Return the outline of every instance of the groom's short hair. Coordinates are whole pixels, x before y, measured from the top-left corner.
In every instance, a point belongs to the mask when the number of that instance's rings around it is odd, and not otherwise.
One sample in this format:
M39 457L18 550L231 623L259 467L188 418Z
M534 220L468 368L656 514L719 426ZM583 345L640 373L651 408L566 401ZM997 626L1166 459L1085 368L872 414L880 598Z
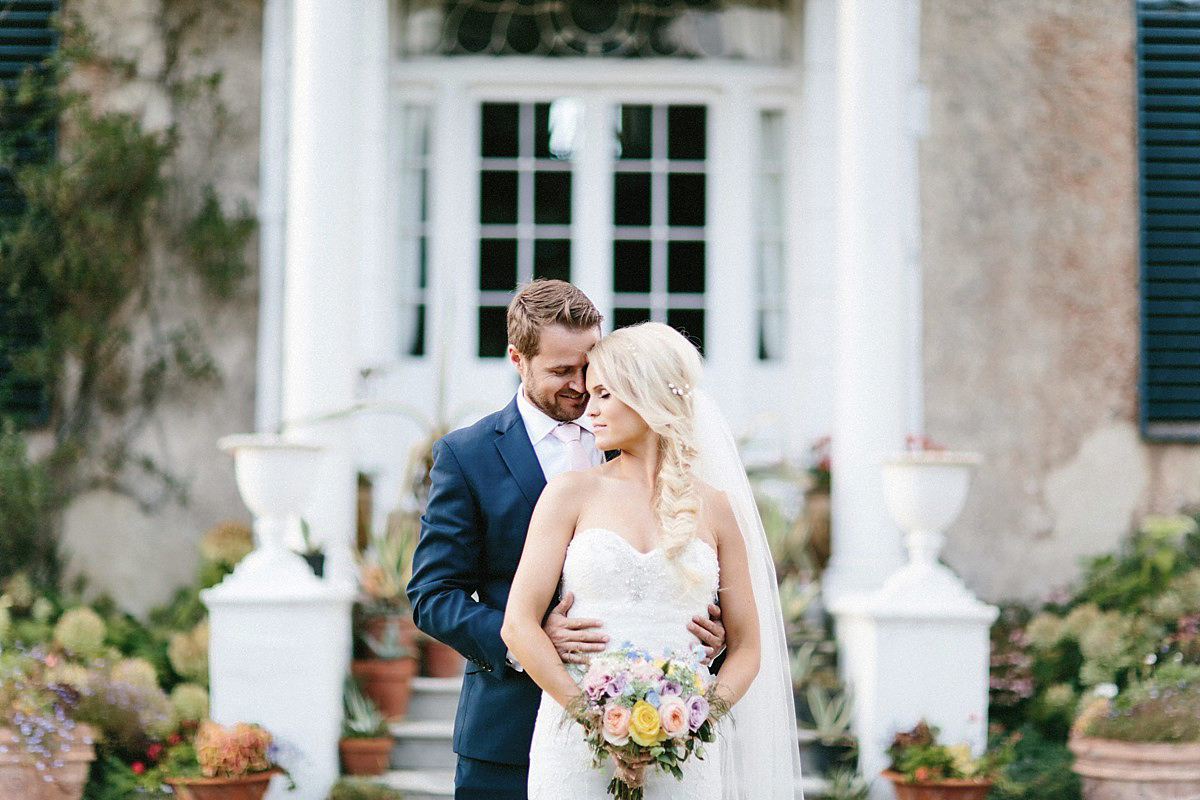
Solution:
M541 330L548 325L557 324L576 330L588 330L599 326L604 318L590 300L580 289L565 281L554 279L538 279L526 285L514 296L507 309L507 333L509 343L521 354L528 357L538 355Z

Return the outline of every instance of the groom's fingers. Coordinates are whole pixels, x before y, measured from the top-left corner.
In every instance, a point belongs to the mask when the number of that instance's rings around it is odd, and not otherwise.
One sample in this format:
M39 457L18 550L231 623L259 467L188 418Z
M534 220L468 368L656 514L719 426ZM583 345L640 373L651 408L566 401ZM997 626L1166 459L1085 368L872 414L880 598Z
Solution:
M706 650L707 656L703 663L709 663L725 646L725 633L723 624L720 620L721 614L720 608L714 604L708 606L709 617L696 615L688 625L688 630L695 635L701 644Z
M573 604L574 598L572 592L568 591L562 597L561 601L551 610L551 614L560 614L565 616Z

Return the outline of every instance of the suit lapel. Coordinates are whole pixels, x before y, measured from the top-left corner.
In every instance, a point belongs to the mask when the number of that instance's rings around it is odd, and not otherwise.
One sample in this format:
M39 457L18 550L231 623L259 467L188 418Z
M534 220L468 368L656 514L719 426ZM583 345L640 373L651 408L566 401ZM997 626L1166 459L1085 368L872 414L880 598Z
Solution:
M496 431L498 435L496 441L497 450L531 506L535 505L546 483L542 470L526 431L514 398L497 419Z

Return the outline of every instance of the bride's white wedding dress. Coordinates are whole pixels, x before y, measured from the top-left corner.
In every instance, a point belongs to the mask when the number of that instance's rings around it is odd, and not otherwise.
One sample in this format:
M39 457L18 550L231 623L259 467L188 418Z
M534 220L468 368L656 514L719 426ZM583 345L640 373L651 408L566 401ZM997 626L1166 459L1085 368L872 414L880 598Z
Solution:
M617 533L600 527L576 532L567 550L562 575L564 591L573 591L575 600L568 616L601 619L612 650L631 644L657 655L665 650L685 653L697 642L686 626L695 614L707 615L708 603L716 596L719 576L717 554L707 543L695 538L673 562L658 548L643 554ZM613 772L611 765L593 769L581 725L565 720L563 708L550 696L543 693L531 744L528 796L532 800L604 800ZM704 760L693 757L683 764L683 781L655 769L646 770L645 800L715 800L722 796L717 742L707 745Z

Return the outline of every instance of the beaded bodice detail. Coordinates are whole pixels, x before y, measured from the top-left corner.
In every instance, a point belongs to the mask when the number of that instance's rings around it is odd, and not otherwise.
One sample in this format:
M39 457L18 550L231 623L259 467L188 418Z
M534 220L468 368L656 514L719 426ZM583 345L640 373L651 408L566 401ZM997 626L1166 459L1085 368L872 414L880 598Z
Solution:
M716 597L719 575L716 552L699 538L691 541L673 561L659 547L647 552L639 551L617 533L603 528L589 528L576 533L568 548L563 567L563 590L574 592L575 600L568 616L603 620L610 648L620 648L626 641L656 653L664 648L685 651L696 643L685 627L695 614L707 615L707 605Z

